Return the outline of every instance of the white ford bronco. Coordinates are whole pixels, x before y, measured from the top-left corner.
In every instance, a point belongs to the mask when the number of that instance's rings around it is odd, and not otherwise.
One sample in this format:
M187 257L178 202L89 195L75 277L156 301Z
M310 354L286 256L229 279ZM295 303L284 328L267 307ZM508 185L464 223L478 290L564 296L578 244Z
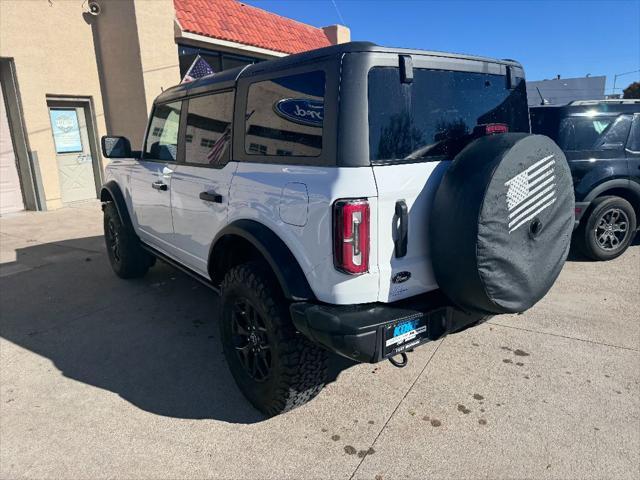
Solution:
M406 363L407 353L424 343L477 324L493 315L525 311L542 298L553 284L567 257L574 218L574 200L570 173L563 152L547 137L530 134L523 68L517 62L435 52L384 48L370 43L349 43L229 70L166 90L156 98L141 151L133 151L126 137L103 137L103 154L111 160L101 195L107 251L114 272L122 278L141 277L158 257L193 276L221 295L220 327L224 353L239 388L253 405L269 416L289 410L313 398L324 387L328 350L362 363L389 359L399 367Z

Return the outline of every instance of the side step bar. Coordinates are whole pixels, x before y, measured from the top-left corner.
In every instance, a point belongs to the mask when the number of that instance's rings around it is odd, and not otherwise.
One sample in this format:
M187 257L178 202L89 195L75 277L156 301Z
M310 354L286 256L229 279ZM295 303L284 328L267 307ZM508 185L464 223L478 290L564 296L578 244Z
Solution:
M216 294L220 295L220 289L212 284L211 281L177 262L163 253L142 242L141 243L142 248L160 260L168 264L177 269L196 280L216 293Z

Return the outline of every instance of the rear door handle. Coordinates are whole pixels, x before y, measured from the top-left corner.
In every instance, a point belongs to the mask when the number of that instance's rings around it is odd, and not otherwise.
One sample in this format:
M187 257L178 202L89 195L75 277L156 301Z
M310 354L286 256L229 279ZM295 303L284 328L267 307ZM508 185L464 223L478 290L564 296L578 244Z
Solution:
M204 191L199 194L199 198L202 200L209 202L218 203L222 203L223 199L222 200L222 195L220 195L212 191Z
M407 252L408 236L408 208L404 200L398 200L395 205L395 216L397 217L399 224L397 227L395 245L395 257L400 258L406 256Z
M153 183L152 184L152 188L157 190L166 191L168 188L168 186L164 183L160 181L158 181Z

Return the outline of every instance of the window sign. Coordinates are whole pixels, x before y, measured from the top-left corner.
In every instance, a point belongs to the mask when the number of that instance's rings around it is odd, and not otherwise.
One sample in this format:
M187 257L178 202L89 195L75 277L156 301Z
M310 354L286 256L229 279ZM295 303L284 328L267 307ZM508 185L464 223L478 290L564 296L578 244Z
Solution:
M80 152L83 151L77 112L75 109L50 109L50 117L55 145L57 154Z

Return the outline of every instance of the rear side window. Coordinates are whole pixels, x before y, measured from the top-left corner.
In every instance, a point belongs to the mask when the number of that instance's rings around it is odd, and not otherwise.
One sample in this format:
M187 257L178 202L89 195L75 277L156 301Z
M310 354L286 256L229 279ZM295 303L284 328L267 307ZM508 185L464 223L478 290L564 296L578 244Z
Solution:
M510 132L529 132L529 125L525 83L522 79L514 89L508 89L505 76L480 73L423 69L414 69L414 81L409 84L401 84L399 69L394 67L377 67L370 70L368 78L369 130L370 155L373 163L396 163L425 160L442 160L451 159L473 138L474 130L477 126L495 123L506 124Z
M166 161L176 161L177 153L177 145L180 119L181 105L182 102L176 102L168 104L156 105L153 111L153 115L149 127L145 144L144 158Z
M224 92L189 99L186 131L185 136L185 162L191 164L213 166L226 164L229 160L234 96L233 92Z
M558 144L563 150L572 151L590 151L615 147L622 150L627 138L631 123L631 117L627 115L613 116L595 116L585 115L583 116L573 116L562 119L560 123L558 137Z
M325 73L321 70L253 83L249 88L247 101L246 118L245 152L250 155L316 157L322 153L325 85Z
M634 117L633 124L627 143L627 149L635 153L640 153L640 114L636 114Z

